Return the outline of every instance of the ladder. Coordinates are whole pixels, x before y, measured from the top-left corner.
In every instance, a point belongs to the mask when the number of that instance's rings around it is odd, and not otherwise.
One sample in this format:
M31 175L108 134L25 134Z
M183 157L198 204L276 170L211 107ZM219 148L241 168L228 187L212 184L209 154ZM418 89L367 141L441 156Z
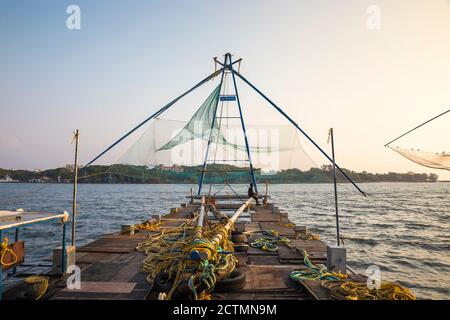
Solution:
M219 123L219 129L224 118L227 122L229 119L239 119L244 137L245 145L246 159L223 159L219 160L215 159L210 159L210 151L212 140L212 135L209 137L206 149L205 156L198 184L198 190L197 195L200 196L204 182L205 174L208 172L223 172L227 170L221 170L207 169L208 163L225 162L248 162L248 167L241 170L233 170L235 171L248 172L251 177L256 193L258 192L257 189L256 179L250 151L248 141L245 123L242 112L235 76L233 72L230 72L235 62L232 61L232 57L230 53L226 53L225 55L223 64L216 60L215 61L224 67L221 76L220 84L221 90L215 109L215 115L211 127L212 130L216 123ZM222 112L223 110L223 103L230 103L235 102L238 108L239 116L223 116L222 113L218 116L219 102L222 102ZM229 74L231 75L234 92L234 94L225 93L225 79ZM218 148L217 143L215 148Z

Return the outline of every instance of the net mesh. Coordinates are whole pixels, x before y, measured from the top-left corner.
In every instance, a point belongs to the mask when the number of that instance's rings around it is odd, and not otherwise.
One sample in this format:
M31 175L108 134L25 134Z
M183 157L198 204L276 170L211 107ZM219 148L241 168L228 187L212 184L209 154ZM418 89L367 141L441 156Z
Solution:
M221 86L219 84L194 114L188 123L169 141L158 149L156 151L168 150L174 147L195 139L209 139L209 136L214 137L222 143L225 143L225 139L220 135L216 121L214 121L215 117L216 109L220 93Z
M264 181L273 181L287 183L299 180L309 182L328 181L328 171L319 169L323 158L299 132L276 110L270 107L264 99L245 86L239 86L239 98L230 74L225 72L222 84L212 81L180 100L176 105L143 126L133 136L126 140L105 159L110 166L103 172L87 173L88 178L97 181L144 183L188 183L197 184L203 175L203 193L232 192L231 184L247 184L253 181L251 162L257 183ZM241 109L237 98L243 104ZM318 158L311 158L309 153Z
M411 149L411 150L400 148L399 147L395 148L390 147L390 148L403 156L408 159L418 164L429 168L450 170L450 154L445 152L439 153L426 152L418 150Z
M160 165L169 166L177 165L184 166L194 166L204 164L207 145L210 141L207 163L228 165L222 170L232 171L230 167L249 167L249 159L245 145L244 133L236 101L220 101L221 86L219 85L211 93L188 121L183 121L158 118L151 122L137 141L132 144L120 158L118 163L132 165L143 165L153 167ZM306 171L315 165L309 157L301 146L297 130L291 125L275 125L253 124L247 120L246 130L251 159L254 166L267 173L296 167Z
M400 141L400 144L394 146L386 145L391 149L411 161L422 166L434 169L450 170L450 152L447 152L448 141L447 137L449 120L448 115L450 115L449 110L439 115L409 131L395 140L393 141Z
M182 121L165 119L155 119L142 134L116 162L120 164L141 165L152 167L159 165L173 165L194 166L204 163L209 134L186 134L185 128L190 124ZM249 144L258 146L250 148L253 165L265 171L298 168L306 170L314 166L313 162L304 151L295 128L287 125L256 125L246 128ZM240 167L248 165L248 157L244 145L229 142L218 128L215 135L219 142L212 140L210 147L210 157L209 162L216 163L228 163ZM227 127L227 136L234 136L233 139L238 140L242 134L242 128L237 125ZM189 135L193 139L186 139Z

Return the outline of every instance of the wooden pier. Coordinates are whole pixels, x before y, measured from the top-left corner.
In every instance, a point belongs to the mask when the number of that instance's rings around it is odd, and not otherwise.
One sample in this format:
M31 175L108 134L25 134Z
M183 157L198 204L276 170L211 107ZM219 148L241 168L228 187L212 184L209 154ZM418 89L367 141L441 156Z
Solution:
M249 213L239 219L235 225L235 230L244 232L245 238L241 243L235 243L236 248L243 247L248 249L233 253L238 260L237 268L245 273L245 284L241 290L222 292L212 292L212 300L303 299L329 299L327 290L321 287L320 281L304 281L300 283L290 279L289 274L294 270L306 269L302 254L296 249L304 249L309 253L311 261L316 264L326 264L327 245L320 240L303 240L305 227L295 225L289 218L287 213L282 211L274 203L252 207ZM119 232L106 235L84 246L77 248L77 264L81 269L81 289L67 289L65 279L55 282L53 288L47 293L46 298L56 300L92 299L96 300L111 299L130 299L134 300L157 299L159 293L152 291L152 284L146 280L147 274L140 271L145 257L144 253L136 250L137 245L148 238L149 234L156 234L160 231L139 231L132 235L126 235ZM184 204L170 213L160 218L159 230L168 230L178 226L192 217L199 207L200 203ZM277 252L266 251L247 245L256 239L262 230L275 230L280 235L288 238L292 247L280 245ZM240 205L235 203L221 206L229 209ZM361 275L352 275L353 279L361 281Z
M86 164L85 169L150 120L157 118L182 98L214 78L220 78L220 83L202 104L186 126L202 121L211 125L209 132L202 127L188 138L182 136L183 129L156 151L167 150L200 137L208 141L196 196L191 192L188 201L163 216L149 216L147 221L130 221L130 226L115 233L107 234L88 244L75 249L77 174L75 168L72 217L72 245L66 259L65 230L65 220L63 224L63 242L59 259L52 259L60 264L50 266L51 272L39 272L49 279L39 278L46 285L37 299L66 300L89 299L142 300L178 298L227 300L290 299L416 299L407 289L392 283L381 285L376 289L368 288L365 277L357 274L341 274L347 272L345 249L339 246L339 223L336 178L334 173L337 247L329 247L317 237L308 233L307 226L294 224L289 218L288 213L281 210L269 199L267 182L264 196L259 195L262 205L248 205L254 198L258 203L255 167L252 158L236 82L237 78L241 80L283 116L288 121L333 164L333 173L340 172L363 196L367 194L335 163L332 129L332 158L284 111L233 67L240 59L233 61L232 53L225 53L223 63L213 59L221 67L164 106L133 128ZM221 120L216 125L217 111L220 101L235 101L240 117L232 116L240 120L245 146L232 144L220 132ZM230 159L224 160L213 158L209 148L215 144L227 146L247 153L247 158L233 160L244 163L244 167L215 167L211 164L227 164ZM201 197L206 172L224 174L223 188L227 184L233 193ZM232 189L226 172L248 172L252 182L247 194L239 195ZM16 285L10 285L5 293L5 299L20 298L20 287L24 282L17 281ZM231 77L235 93L225 89L226 77ZM78 130L75 135L76 142L74 167L77 168ZM2 247L3 253L12 251L6 240ZM259 150L273 150L270 144L265 147L258 145ZM15 278L25 277L26 273L16 273ZM210 186L220 177L213 176ZM76 250L75 269L72 259ZM329 287L325 288L322 280L326 280ZM218 224L212 224L207 221L217 220ZM76 282L76 275L80 275L80 281ZM73 269L66 272L66 265ZM335 288L330 281L337 282ZM221 115L224 107L221 103ZM212 134L217 129L218 133Z

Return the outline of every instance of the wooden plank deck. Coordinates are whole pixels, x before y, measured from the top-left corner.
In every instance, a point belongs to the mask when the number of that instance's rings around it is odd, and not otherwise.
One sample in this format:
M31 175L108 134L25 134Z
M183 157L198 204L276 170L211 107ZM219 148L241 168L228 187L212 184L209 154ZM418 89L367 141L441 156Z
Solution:
M291 248L281 244L277 252L264 251L260 249L249 246L247 251L234 253L238 260L237 266L244 271L246 278L244 287L237 291L230 291L225 293L213 292L212 298L220 300L261 299L329 299L326 289L322 288L319 281L304 281L300 283L294 281L289 278L289 274L294 270L301 270L305 268L300 248L308 252L313 263L326 263L326 244L319 240L303 240L298 238L299 231L306 228L293 224L288 218L287 213L283 212L274 204L253 206L250 218L245 221L239 220L235 225L235 230L246 232L247 238L244 244L236 244L244 247L259 237L262 230L274 230L291 241ZM60 280L52 291L50 299L63 300L92 299L96 300L113 299L136 300L153 299L157 298L157 293L152 292L152 284L146 280L147 274L140 272L145 255L135 249L137 245L148 237L149 233L157 232L144 231L131 235L124 235L119 233L107 234L96 240L84 246L77 249L77 264L81 269L81 288L72 290L68 289L65 284L65 279ZM160 218L160 229L170 229L180 225L192 216L199 204L184 204L170 213ZM235 207L239 204L222 204L226 208Z

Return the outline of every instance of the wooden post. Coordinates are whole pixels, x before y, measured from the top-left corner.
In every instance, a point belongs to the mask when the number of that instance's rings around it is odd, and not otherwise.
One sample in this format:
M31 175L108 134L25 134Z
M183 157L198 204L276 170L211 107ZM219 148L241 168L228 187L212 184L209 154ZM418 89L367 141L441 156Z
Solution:
M79 130L77 129L74 136L75 144L75 150L74 171L73 192L73 200L72 221L72 241L71 245L75 247L76 238L75 235L76 218L77 210L77 190L78 168L78 154L79 134Z
M331 142L332 154L333 174L334 187L335 207L336 220L337 240L337 245L340 246L340 233L339 222L338 205L337 186L336 171L335 156L334 145L334 141L333 128L330 128L329 133L329 142L331 138Z
M267 204L268 200L268 180L266 180L265 183L265 195L263 200L263 204Z

